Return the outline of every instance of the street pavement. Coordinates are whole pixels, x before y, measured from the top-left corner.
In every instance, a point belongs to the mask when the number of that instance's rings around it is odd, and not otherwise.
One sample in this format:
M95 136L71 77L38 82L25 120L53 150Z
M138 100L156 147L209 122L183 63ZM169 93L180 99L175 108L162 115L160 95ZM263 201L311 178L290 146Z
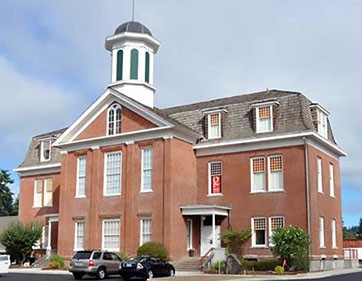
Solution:
M284 280L295 281L307 279L311 281L362 281L362 268L358 268L356 269L346 269L320 272L300 274L299 275L269 276L262 276L254 275L256 276L244 275L210 275L199 273L178 272L176 277L154 278L155 281L172 281L227 281L267 281ZM65 271L57 271L33 269L11 269L9 274L1 275L0 280L1 281L66 281L75 280L69 272ZM112 276L106 280L123 280L118 276ZM85 276L81 280L97 280L93 277Z

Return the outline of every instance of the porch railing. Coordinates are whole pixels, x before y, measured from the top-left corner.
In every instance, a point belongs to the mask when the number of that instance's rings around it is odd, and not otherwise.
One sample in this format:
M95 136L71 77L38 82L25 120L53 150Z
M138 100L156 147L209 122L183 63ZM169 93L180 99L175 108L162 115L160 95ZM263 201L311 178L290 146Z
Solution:
M215 248L213 247L209 249L204 256L201 257L200 262L200 269L203 270L205 266L206 267L210 262L211 264L211 261L214 255L212 252Z

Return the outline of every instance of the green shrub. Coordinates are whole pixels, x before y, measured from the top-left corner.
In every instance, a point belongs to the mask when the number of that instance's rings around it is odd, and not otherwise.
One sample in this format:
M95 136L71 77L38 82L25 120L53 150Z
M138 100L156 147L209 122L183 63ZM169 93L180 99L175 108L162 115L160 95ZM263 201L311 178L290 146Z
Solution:
M168 253L166 249L163 244L155 242L147 242L138 248L137 253L138 256L147 255L154 256L165 259L168 257Z
M128 257L127 253L123 252L119 252L118 254L120 258L121 257L122 260L125 261L129 259L129 255Z
M223 272L224 270L225 272L226 266L226 261L223 260L223 261L213 263L211 266L211 269L218 271L219 271L219 270Z
M242 264L242 269L245 270L265 271L274 271L274 269L278 266L282 265L282 262L278 260L274 259L270 260L254 261L243 261Z
M49 267L53 269L61 269L65 267L65 262L64 258L59 256L55 254L53 254L52 256L51 254L50 260Z
M251 232L249 230L239 231L235 231L231 230L222 235L222 239L225 244L227 244L227 248L226 250L228 254L234 254L241 260L243 256L243 247L245 243L251 236Z
M276 266L274 270L277 275L283 275L285 271L283 266Z

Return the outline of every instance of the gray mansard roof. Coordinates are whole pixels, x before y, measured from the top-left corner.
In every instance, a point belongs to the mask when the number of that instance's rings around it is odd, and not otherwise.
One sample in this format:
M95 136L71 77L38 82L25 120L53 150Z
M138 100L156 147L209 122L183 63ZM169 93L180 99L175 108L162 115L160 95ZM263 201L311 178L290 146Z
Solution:
M244 139L257 138L303 132L317 132L315 121L313 121L311 106L313 103L301 93L295 92L275 90L268 90L266 91L229 97L180 106L162 109L153 108L147 108L177 126L181 126L199 134L201 142L208 143L222 142L229 140L240 140ZM52 147L50 161L44 162L39 162L40 142L42 139L51 138L57 139L67 128L55 131L33 137L25 159L19 167L25 167L40 166L46 164L51 164L60 163L60 148ZM274 130L268 133L256 133L253 122L253 104L262 103L264 102L275 102L277 106L276 116ZM222 110L226 113L222 125L222 137L219 139L210 139L204 138L205 134L205 112L209 112L215 110ZM334 139L330 124L328 122L328 138L332 143L336 143Z

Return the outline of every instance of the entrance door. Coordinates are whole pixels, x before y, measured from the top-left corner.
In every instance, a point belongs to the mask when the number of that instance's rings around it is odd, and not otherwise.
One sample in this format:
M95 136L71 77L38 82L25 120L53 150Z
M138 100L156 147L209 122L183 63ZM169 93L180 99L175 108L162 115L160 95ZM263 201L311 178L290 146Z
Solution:
M212 225L209 225L209 219L202 219L201 230L201 256L204 256L213 246L213 238ZM215 234L216 240L215 247L220 249L221 245L221 230L220 225L215 225Z

